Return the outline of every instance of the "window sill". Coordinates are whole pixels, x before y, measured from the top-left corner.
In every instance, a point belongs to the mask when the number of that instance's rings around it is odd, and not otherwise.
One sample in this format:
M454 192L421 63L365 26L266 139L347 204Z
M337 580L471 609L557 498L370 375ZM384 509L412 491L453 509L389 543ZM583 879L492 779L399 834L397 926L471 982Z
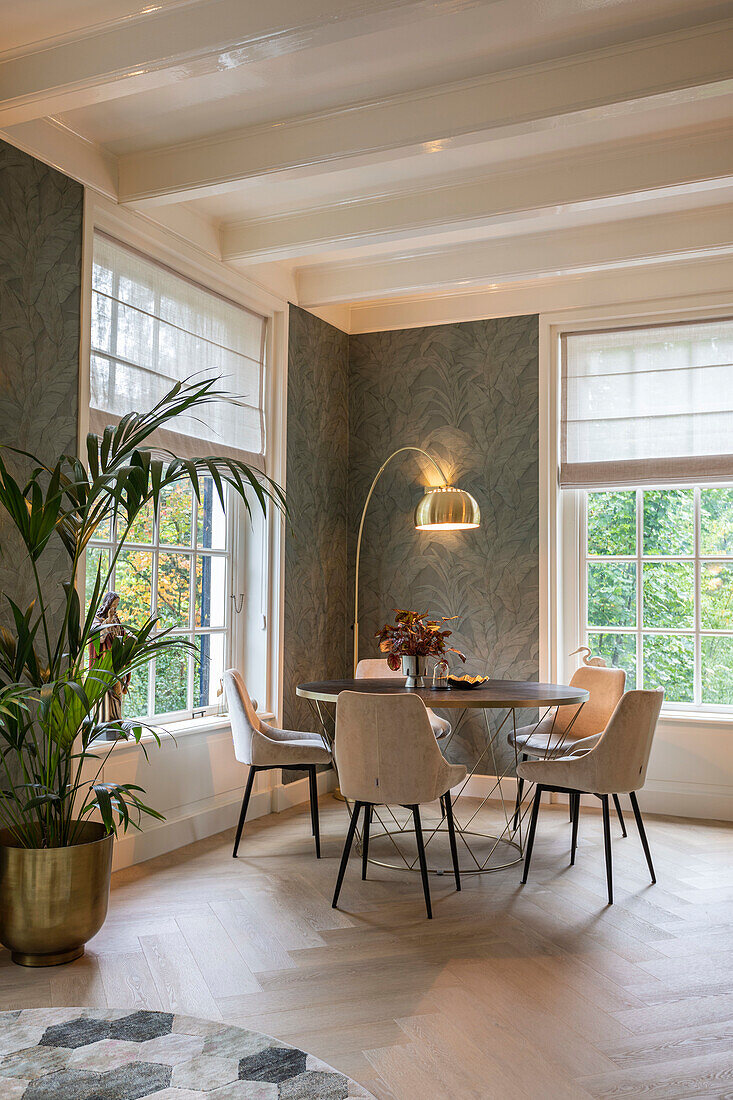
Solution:
M223 715L210 715L178 722L170 722L159 728L161 744L168 742L176 743L182 738L194 735L201 735L223 731L230 732L230 723L228 714ZM133 739L129 740L122 740L100 744L108 745L117 753L141 750L141 746L156 746L156 738L152 733L146 731L138 742ZM258 712L259 716L266 721L274 721L275 715L271 712Z
M667 710L662 709L659 719L660 724L690 725L704 725L710 727L719 727L726 730L733 728L733 714L722 714L718 712Z

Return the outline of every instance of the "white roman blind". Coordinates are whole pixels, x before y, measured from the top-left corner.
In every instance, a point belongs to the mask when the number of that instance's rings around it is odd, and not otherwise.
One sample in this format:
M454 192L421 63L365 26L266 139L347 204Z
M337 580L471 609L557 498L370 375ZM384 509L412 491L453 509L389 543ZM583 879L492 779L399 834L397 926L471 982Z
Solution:
M263 401L266 319L176 273L99 232L94 237L90 379L90 430L98 434L131 410L146 411L153 407L175 383L192 377L220 378L217 388L231 394L233 399L219 400L198 410L195 415L175 418L170 429L156 434L152 442L182 458L212 455L239 459L262 469L264 465L265 438Z
M610 331L565 334L562 339L561 486L569 488L611 485L733 480L733 318Z

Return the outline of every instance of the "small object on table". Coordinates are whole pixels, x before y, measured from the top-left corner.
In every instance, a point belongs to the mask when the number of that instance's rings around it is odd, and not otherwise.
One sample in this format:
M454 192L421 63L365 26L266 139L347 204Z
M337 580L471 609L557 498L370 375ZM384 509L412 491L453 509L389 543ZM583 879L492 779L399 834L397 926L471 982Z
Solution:
M448 675L448 665L446 659L442 659L437 662L433 671L432 686L432 690L446 690L449 688Z
M448 675L448 685L453 688L468 689L480 688L490 681L488 676L472 676L464 675L462 676Z

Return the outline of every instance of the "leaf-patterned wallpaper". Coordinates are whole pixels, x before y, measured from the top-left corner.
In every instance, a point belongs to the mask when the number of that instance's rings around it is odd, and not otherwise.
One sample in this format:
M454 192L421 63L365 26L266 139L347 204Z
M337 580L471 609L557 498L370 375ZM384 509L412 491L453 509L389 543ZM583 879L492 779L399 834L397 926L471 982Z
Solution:
M286 485L290 523L285 540L284 676L284 724L291 729L315 729L314 720L308 703L295 695L297 683L325 677L336 678L346 675L347 661L345 635L348 430L348 336L302 309L290 306L287 428L288 432Z
M538 317L524 316L349 337L300 309L291 308L288 420L288 495L295 531L286 541L285 628L285 713L287 722L313 729L309 709L294 697L299 681L349 674L351 659L355 541L361 509L374 473L395 448L413 443L435 455L451 479L477 496L483 515L479 530L452 534L415 532L412 515L424 484L433 483L433 469L416 455L400 455L385 472L370 503L362 546L360 656L377 655L374 633L396 607L405 606L456 618L454 643L468 655L467 669L518 679L538 678L539 617L538 414ZM451 747L452 759L475 763L486 737L480 714L467 722Z
M360 656L377 655L374 633L398 606L457 618L452 641L467 655L467 670L516 679L538 679L539 646L538 373L538 316L521 316L416 329L355 335L350 338L349 502L348 549L352 567L360 512L371 480L382 462L395 448L413 443L434 455L454 483L470 491L480 503L482 522L478 530L441 534L414 530L413 511L425 484L435 484L434 470L418 455L400 455L385 471L370 504L364 532L360 589ZM474 763L486 738L481 714L472 716L451 746L452 760Z
M83 193L81 185L0 140L0 442L35 452L46 460L55 459L60 452L76 452L79 354ZM24 608L33 596L32 575L17 568L23 556L16 554L0 519L0 539L4 552L0 558L0 593L8 593ZM59 581L59 569L65 580L68 570L64 552L61 548L56 559L49 553L43 559L44 575L54 587L59 584L59 604L63 596ZM4 458L17 474L23 463L6 452ZM0 619L8 617L7 602L2 600Z

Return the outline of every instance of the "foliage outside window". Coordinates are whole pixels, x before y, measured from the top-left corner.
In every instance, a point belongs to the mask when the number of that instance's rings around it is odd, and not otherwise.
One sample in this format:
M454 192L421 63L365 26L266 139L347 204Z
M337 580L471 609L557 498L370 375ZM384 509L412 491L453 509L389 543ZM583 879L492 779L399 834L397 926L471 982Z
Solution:
M587 644L610 663L626 669L628 687L665 688L665 703L684 708L733 708L733 486L699 486L691 487L606 490L582 493L584 546L582 599Z
M200 479L200 502L188 485L180 484L163 494L157 522L150 507L138 518L118 557L110 587L120 595L119 615L123 623L137 628L150 617L157 617L160 630L167 629L195 644L198 655L182 650L163 654L147 665L135 670L123 704L123 716L144 718L185 717L215 707L226 658L229 609L227 603L229 564L227 520L210 477ZM106 569L115 543L115 532L107 524L88 545L86 556L87 600L93 589L99 560Z

